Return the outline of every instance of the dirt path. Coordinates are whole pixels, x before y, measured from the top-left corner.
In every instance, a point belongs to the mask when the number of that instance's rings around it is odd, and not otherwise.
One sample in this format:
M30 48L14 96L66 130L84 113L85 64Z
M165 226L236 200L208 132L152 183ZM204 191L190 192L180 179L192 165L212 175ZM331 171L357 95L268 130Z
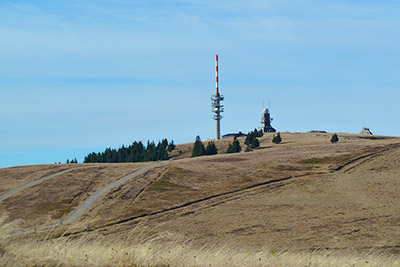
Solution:
M38 184L42 182L50 179L56 176L69 172L79 169L86 168L94 167L92 166L84 166L82 167L77 167L68 169L54 173L50 175L45 176L41 178L28 183L24 185L18 187L0 196L0 201L12 194L13 194L19 191L32 186Z
M124 183L133 178L139 175L156 166L158 164L156 163L150 165L140 169L123 177L112 183L102 188L95 193L83 202L81 206L71 215L67 218L60 222L58 223L61 224L65 224L70 222L76 219L84 213L94 202L105 194L113 188Z
M114 182L102 188L95 193L83 202L81 206L77 210L67 218L59 222L54 224L41 226L11 235L13 237L31 233L40 230L52 229L58 226L66 224L73 221L83 214L96 200L103 196L109 191L113 188L124 183L133 178L141 174L158 165L160 163L155 163L148 166L142 168L126 175ZM72 171L73 169L69 169L49 176L43 177L49 179L57 175L64 173L68 171ZM75 170L79 168L74 168ZM82 168L84 167L79 167Z

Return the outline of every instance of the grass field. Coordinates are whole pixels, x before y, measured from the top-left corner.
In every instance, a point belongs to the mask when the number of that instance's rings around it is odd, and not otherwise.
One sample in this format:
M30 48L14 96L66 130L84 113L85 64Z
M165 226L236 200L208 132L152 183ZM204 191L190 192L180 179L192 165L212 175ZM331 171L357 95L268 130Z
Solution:
M3 213L8 215L8 221L22 220L24 228L28 228L37 227L46 224L52 224L57 222L64 218L69 214L88 197L102 187L116 180L122 176L149 164L147 163L137 163L133 164L91 164L89 168L81 168L60 175L11 195L0 202L0 207ZM29 171L35 172L35 168L28 166L25 171L20 171L24 167L16 168L17 172L12 172L13 168L8 169L7 176L7 181L11 180L15 177L17 181L29 179L18 179L27 172L30 181L34 176ZM42 175L47 175L52 168L48 165L43 165L44 171L38 171ZM56 165L56 170L70 168L67 165L63 168ZM76 163L71 165L75 167Z
M6 168L0 169L1 184L0 185L0 194L4 194L4 193L20 186L47 175L60 171L64 170L70 167L62 163L62 165L55 164L53 165L41 165L25 166L21 166L10 168Z
M261 148L250 152L189 158L192 144L180 144L172 154L176 160L166 162L110 191L77 221L50 231L40 231L20 236L9 237L31 227L54 222L68 215L85 199L101 187L147 164L98 164L91 168L74 170L15 194L0 202L2 216L0 258L4 265L49 266L237 266L395 266L400 264L400 216L398 212L400 181L400 138L339 134L339 141L336 145L329 142L331 134L313 133L282 133L283 144L276 145L271 142L272 133L260 138ZM14 186L69 166L56 164L57 169L52 169L50 165L0 169L0 178L9 181ZM230 141L222 140L216 144L221 153L225 150Z

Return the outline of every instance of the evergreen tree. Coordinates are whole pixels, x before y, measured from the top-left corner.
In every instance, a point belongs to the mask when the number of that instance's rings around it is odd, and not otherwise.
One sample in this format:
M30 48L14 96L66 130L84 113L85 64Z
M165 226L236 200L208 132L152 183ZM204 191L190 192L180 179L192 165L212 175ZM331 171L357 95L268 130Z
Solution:
M263 135L263 131L261 128L258 132L257 129L255 129L256 137L262 137Z
M255 137L254 132L249 132L246 137L244 144L249 145L250 145Z
M160 144L162 145L158 147L157 156L157 160L167 160L168 158L168 153L166 149L165 149L163 144Z
M339 141L339 139L336 133L334 135L333 133L331 140L329 140L333 143L335 143Z
M200 136L197 136L192 150L192 157L202 156L205 155L205 149L203 143L201 141Z
M236 137L235 137L232 143L230 144L229 145L227 150L226 153L237 153L241 151L241 147L239 142Z
M235 138L232 144L233 149L234 153L240 152L241 151L241 147L239 141Z
M247 145L245 151L245 152L249 152L253 150L252 149L250 145Z
M232 143L230 143L226 151L226 153L234 153L233 150L233 148Z
M215 146L214 142L209 142L205 150L205 154L208 155L214 155L218 153L218 151L216 145Z
M254 129L254 131L248 133L245 140L244 144L247 145L247 151L252 151L250 150L256 148L260 146L259 140L256 138L262 136L262 131L258 131L257 129Z
M277 144L281 143L282 139L279 132L278 133L278 134L273 136L272 142L276 144Z
M168 148L168 152L169 152L173 151L176 147L173 140L169 143Z
M259 140L256 138L254 138L251 143L250 146L253 150L254 149L260 146Z
M165 149L166 149L168 145L168 141L167 138L166 138L162 140L162 145L164 148Z

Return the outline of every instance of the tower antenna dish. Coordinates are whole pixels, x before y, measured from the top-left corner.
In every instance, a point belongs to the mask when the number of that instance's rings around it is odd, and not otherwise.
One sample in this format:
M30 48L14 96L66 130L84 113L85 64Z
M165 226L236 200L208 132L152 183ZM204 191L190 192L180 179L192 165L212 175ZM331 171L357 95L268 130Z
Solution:
M272 118L270 116L270 101L269 99L268 105L268 109L264 108L263 107L262 120L262 129L264 133L267 132L276 132L276 131L271 125Z

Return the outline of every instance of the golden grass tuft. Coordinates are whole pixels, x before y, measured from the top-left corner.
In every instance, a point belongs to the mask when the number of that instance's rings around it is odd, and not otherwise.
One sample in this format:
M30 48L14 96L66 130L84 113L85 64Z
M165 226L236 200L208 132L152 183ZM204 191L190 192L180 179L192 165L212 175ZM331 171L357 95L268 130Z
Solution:
M267 246L256 249L244 248L230 244L221 245L213 243L196 246L182 235L169 232L160 232L144 239L127 232L125 240L109 236L105 236L98 234L93 234L89 236L73 237L60 237L56 239L52 239L55 235L50 232L46 238L33 237L20 239L7 237L7 228L11 225L3 225L0 229L0 266L7 266L118 266L229 266L372 266L398 266L400 262L400 257L396 255L388 255L373 251L361 253L337 250L322 250L314 249L313 251L279 250Z

